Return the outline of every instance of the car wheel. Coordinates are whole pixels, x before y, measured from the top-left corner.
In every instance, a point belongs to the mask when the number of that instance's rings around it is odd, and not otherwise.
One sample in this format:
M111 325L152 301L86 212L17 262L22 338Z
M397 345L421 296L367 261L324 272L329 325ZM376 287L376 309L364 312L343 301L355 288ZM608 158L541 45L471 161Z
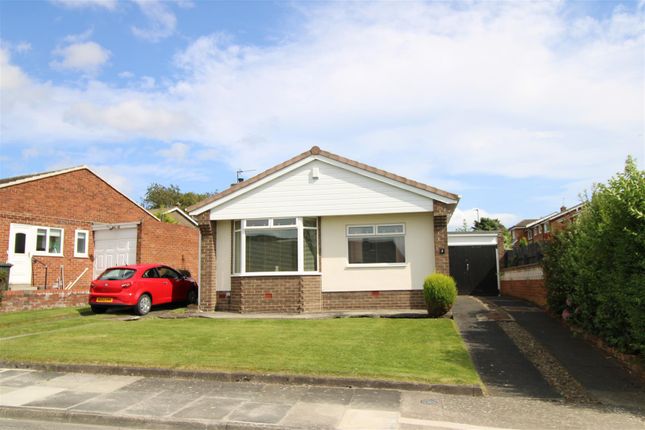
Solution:
M192 288L188 291L186 299L187 304L191 305L192 304L197 304L198 297L197 290L193 288Z
M91 305L91 309L92 313L97 314L102 314L106 312L108 308L104 307Z
M137 304L135 308L136 313L141 316L145 315L150 311L152 304L151 298L150 295L146 294L142 294L139 298Z

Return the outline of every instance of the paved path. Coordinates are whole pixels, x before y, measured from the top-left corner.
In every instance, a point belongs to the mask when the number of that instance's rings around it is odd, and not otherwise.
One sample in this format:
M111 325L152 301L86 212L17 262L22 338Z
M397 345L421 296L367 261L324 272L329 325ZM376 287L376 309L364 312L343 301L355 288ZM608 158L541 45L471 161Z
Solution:
M171 379L4 369L0 373L0 420L10 418L51 421L60 421L133 428L239 428L271 429L286 428L356 430L381 430L466 429L474 430L507 429L578 429L583 428L606 429L642 429L645 425L642 416L626 411L612 410L604 407L567 405L558 402L520 397L473 397L414 391L341 388L202 381L185 379ZM7 427L15 426L15 422L7 421Z

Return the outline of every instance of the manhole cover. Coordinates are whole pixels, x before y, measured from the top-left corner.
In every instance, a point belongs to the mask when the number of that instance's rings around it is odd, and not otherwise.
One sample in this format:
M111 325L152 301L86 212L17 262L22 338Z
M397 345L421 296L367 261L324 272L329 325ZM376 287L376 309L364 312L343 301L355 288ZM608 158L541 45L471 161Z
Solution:
M422 401L421 399L421 404L426 405L436 405L440 402L438 400L432 399L423 399Z

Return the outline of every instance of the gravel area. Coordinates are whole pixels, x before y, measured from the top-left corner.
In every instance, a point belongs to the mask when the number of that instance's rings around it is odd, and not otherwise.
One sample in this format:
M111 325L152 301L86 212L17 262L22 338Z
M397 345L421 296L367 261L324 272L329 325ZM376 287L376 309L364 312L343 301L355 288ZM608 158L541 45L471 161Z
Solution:
M518 347L535 366L551 386L555 388L564 398L568 402L587 404L600 404L597 400L587 393L580 383L572 377L568 371L528 332L515 322L509 321L500 321L499 325L502 329L513 341Z

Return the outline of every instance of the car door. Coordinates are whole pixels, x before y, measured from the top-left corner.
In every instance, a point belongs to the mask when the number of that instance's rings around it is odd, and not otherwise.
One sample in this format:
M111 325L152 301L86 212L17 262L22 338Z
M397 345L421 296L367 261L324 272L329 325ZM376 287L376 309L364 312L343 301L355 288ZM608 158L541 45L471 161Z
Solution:
M178 272L166 266L163 266L158 268L159 273L161 278L169 282L170 289L169 293L170 293L169 301L182 301L186 299L187 289L185 283L182 278L183 278Z
M156 268L150 268L141 276L142 288L143 288L152 295L153 305L170 302L171 300L172 285L170 280L163 277L161 271L161 267Z

